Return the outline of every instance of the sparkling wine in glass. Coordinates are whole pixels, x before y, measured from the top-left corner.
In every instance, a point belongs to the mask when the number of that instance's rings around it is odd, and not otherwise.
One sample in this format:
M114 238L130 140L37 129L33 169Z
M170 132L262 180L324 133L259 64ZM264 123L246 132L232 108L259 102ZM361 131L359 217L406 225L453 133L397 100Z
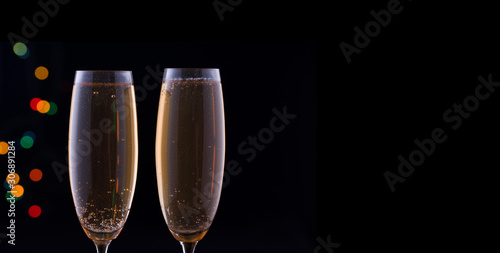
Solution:
M212 224L218 205L222 186L225 146L224 114L222 93L219 69L178 69L166 68L164 74L158 112L156 140L156 169L160 202L165 220L171 233L181 244L185 253L193 253L198 241L203 238Z
M72 193L77 215L81 225L88 237L95 243L98 253L105 253L111 241L118 236L124 225L129 214L135 188L137 170L138 148L137 123L135 97L131 71L76 71L72 97L69 136L69 171Z

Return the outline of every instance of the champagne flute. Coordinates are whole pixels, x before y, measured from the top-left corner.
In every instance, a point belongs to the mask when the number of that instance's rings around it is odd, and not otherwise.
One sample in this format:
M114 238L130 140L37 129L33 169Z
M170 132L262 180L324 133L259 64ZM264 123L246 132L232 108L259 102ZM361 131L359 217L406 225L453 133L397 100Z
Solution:
M136 183L138 151L137 122L136 113L135 96L131 71L76 71L72 97L69 136L69 171L71 188L76 211L81 225L87 235L95 243L98 253L106 253L110 242L118 236L124 225L129 213Z
M193 253L198 241L204 237L212 223L218 206L222 184L225 149L224 112L219 69L186 69L166 68L164 74L159 105L156 138L156 169L160 202L165 220L172 235L181 243L184 253Z

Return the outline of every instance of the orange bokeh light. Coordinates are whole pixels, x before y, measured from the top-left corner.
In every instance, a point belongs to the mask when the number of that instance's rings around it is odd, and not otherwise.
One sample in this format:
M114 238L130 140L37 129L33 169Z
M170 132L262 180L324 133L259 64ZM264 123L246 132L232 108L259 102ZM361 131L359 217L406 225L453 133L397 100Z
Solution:
M32 181L36 182L40 180L41 180L43 174L41 170L37 169L32 169L29 175L29 176Z
M41 113L46 113L50 110L50 106L49 102L45 100L42 100L37 103L37 110Z
M0 155L3 155L7 153L8 151L8 149L9 145L5 142L0 142Z
M6 178L7 183L11 184L12 185L16 185L19 181L20 178L18 174L16 173L9 173Z
M12 195L16 197L21 197L24 193L24 188L20 185L16 185L10 190Z
M49 74L48 69L43 66L40 66L36 68L35 73L36 78L40 80L45 80L48 76Z

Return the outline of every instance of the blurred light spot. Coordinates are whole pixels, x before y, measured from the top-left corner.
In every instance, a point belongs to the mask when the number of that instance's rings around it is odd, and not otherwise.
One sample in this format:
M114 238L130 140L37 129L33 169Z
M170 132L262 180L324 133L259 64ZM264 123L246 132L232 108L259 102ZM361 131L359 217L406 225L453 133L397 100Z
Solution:
M49 102L49 110L47 112L48 115L53 115L57 112L58 108L56 104L53 102Z
M36 97L34 98L30 101L30 108L35 111L37 111L37 105L41 100L42 99Z
M35 73L36 78L38 78L40 80L44 80L48 77L49 73L47 69L43 66L40 66L36 68Z
M5 197L7 201L7 202L11 203L11 199L12 199L11 197L10 188L9 188L5 196ZM21 197L15 197L14 195L14 202L18 201L18 200L22 199L22 195Z
M50 109L50 103L45 100L42 100L37 103L37 110L41 113L47 113Z
M36 136L34 132L30 131L27 131L23 133L23 136L30 136L34 141L36 137Z
M32 147L34 143L34 141L32 137L28 136L23 136L21 139L20 143L23 148L28 149Z
M6 178L7 183L12 185L16 185L19 181L20 178L18 174L16 173L9 173ZM14 182L11 181L14 180ZM10 190L10 187L9 188Z
M13 49L14 52L17 56L21 57L25 56L28 52L28 48L27 47L24 43L20 42L16 42L18 43L14 44Z
M11 190L11 194L15 196L16 197L21 197L24 193L24 188L20 185L18 184L14 186Z
M8 151L8 147L9 145L7 143L2 141L1 143L0 141L0 155L3 155L7 153Z
M37 205L33 205L29 208L28 212L29 214L32 218L36 218L40 216L41 214L41 208Z
M4 182L4 188L9 191L10 191L11 187L10 189L10 183L9 185L6 179Z
M28 49L25 55L21 56L19 56L19 58L24 59L29 58L27 57L31 54L30 53L29 49Z
M29 176L32 181L37 182L41 180L43 174L41 170L37 169L32 169L29 175Z

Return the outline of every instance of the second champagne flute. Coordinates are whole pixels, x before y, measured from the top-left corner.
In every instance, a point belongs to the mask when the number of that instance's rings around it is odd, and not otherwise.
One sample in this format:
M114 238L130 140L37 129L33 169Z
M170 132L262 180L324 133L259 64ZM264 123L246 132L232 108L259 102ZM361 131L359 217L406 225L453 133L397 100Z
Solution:
M204 237L212 223L218 206L221 190L223 173L225 146L224 113L221 83L218 69L173 69L169 68L165 70L159 105L156 138L156 168L160 201L165 220L171 233L181 244L185 253L193 253L198 241Z

